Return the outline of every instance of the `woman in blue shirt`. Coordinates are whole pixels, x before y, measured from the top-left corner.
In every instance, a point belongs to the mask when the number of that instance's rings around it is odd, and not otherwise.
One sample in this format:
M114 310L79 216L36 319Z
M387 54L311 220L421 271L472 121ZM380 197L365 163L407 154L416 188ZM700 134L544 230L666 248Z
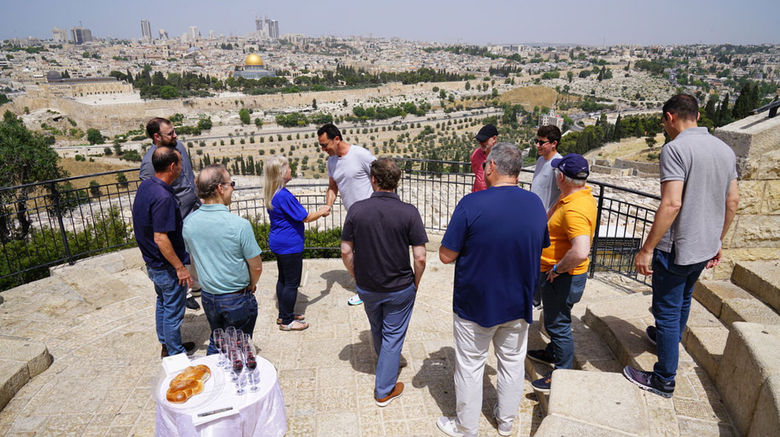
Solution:
M301 278L304 243L304 224L328 215L329 211L328 206L323 206L315 212L308 213L292 193L286 189L286 185L293 177L286 157L277 156L266 159L264 166L264 200L270 219L269 247L277 257L278 275L276 290L279 314L277 323L282 331L300 331L308 328L309 324L304 321L304 315L293 313Z

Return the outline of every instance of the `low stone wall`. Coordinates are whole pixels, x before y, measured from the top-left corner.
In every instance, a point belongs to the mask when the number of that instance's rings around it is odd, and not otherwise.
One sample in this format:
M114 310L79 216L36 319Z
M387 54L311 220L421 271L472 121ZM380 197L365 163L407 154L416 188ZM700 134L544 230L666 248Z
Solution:
M630 169L634 170L634 174L637 174L637 172L641 172L645 174L654 175L658 176L660 172L658 163L647 163L632 161L625 160L616 158L614 162L613 167L620 169Z

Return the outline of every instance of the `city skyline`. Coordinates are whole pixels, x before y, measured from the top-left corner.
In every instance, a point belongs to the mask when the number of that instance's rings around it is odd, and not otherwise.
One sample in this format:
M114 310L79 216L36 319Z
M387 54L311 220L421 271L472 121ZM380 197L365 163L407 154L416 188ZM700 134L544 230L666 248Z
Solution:
M634 2L607 0L590 3L562 0L553 8L543 2L526 4L505 0L479 3L480 9L472 2L435 0L427 2L397 1L392 4L337 0L327 4L306 0L294 3L259 5L247 0L234 1L216 11L212 10L216 3L198 0L188 2L176 1L162 3L147 1L109 3L93 0L80 1L77 8L71 2L4 0L4 13L0 18L0 39L32 37L51 40L53 28L69 29L80 25L91 30L94 38L140 39L139 21L147 18L152 24L152 35L157 35L159 29L165 29L171 37L178 37L195 25L205 36L211 29L216 34L242 36L255 31L255 18L267 17L279 21L280 35L292 33L310 36L368 36L465 44L540 43L597 45L634 44L640 45L714 43L748 44L775 43L774 28L776 17L780 15L780 2L768 0L751 0L740 3L721 0L682 3L666 0L639 5Z

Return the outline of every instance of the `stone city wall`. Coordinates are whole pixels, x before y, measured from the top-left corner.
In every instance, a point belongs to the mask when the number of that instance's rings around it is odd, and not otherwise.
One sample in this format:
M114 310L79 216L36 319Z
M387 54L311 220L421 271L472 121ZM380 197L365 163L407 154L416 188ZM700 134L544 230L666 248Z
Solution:
M268 111L290 111L311 105L313 98L320 104L329 102L339 103L346 99L350 101L396 96L430 91L435 86L447 90L456 90L463 89L463 82L445 82L441 83L425 83L406 85L399 83L391 83L376 88L352 89L284 94L280 93L252 96L238 93L216 97L190 98L171 100L152 100L137 102L95 105L81 103L71 99L54 96L46 96L30 94L18 97L1 109L9 109L19 115L26 106L30 110L52 109L68 115L84 128L96 128L109 135L124 133L128 128L144 124L152 117L168 117L175 113L187 115L207 114L213 111L233 110L237 111L243 107Z

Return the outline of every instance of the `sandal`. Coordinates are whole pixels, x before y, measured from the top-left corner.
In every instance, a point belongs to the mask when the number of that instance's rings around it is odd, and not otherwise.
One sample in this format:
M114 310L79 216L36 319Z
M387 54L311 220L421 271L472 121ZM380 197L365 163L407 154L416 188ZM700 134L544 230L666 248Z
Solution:
M307 329L309 326L308 322L295 320L288 325L280 324L279 329L283 331L301 331Z
M294 320L298 320L300 321L305 320L305 315L303 314L294 314ZM281 318L277 318L276 323L277 325L281 325L282 324L282 320Z

